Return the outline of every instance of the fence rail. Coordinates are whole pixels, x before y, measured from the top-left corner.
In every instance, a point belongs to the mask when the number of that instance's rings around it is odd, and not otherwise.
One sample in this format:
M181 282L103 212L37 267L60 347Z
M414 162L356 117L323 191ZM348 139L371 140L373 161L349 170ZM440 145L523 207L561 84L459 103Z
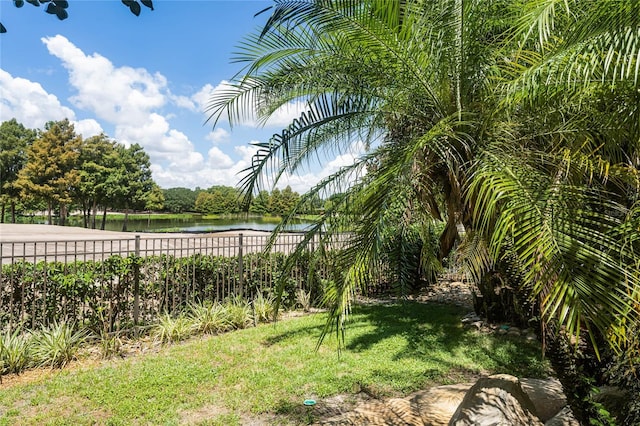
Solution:
M240 235L214 236L139 237L115 239L17 242L19 241L0 241L0 328L20 323L33 327L56 320L62 319L82 322L101 322L112 330L125 323L135 324L151 320L163 312L173 312L191 301L218 300L237 295L248 297L269 291L277 280L284 260L304 238L304 234L282 234L275 242L270 254L263 254L270 235ZM290 290L305 287L305 291L314 292L306 283L310 265L303 261L290 273ZM319 243L317 239L310 242L309 246L312 250Z
M241 250L248 254L262 251L266 246L269 235L248 235L240 234L231 236L214 236L144 237L136 236L126 239L65 240L51 241L31 241L27 242L13 241L0 241L0 265L22 261L30 262L49 261L68 263L78 261L103 260L113 255L127 256L131 255L146 256L167 254L179 257L186 257L196 253L217 256L233 257L238 255ZM284 234L279 236L274 245L274 251L288 253L303 239L303 234ZM317 238L311 244L317 242Z

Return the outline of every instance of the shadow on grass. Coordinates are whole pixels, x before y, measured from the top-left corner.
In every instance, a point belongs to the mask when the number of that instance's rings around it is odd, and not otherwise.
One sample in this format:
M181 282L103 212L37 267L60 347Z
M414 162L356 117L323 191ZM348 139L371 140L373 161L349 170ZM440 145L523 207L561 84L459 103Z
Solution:
M384 364L374 365L367 373L361 374L354 370L348 372L354 382L353 393L363 392L374 398L410 393L416 390L442 384L473 382L481 375L503 373L524 377L540 378L549 376L549 369L546 362L542 361L542 353L539 344L519 338L486 334L463 327L460 320L465 311L453 306L412 302L406 302L389 305L359 305L354 307L346 332L346 352L364 355L362 359L371 360L371 352L386 351L387 357L373 359ZM320 335L326 316L318 317L314 326L306 325L283 332L269 338L267 344L286 343L287 340ZM299 421L311 412L318 416L318 410L309 410L292 401L282 401L277 406L276 413ZM430 360L420 369L412 369L413 360ZM387 360L399 362L391 369ZM402 361L407 368L398 368Z
M400 350L394 348L395 353L391 354L393 360L428 358L460 373L453 375L464 377L478 373L453 362L451 354L462 354L473 359L484 360L478 364L484 364L490 359L496 371L523 377L543 377L549 374L545 363L541 361L542 352L537 342L528 342L521 338L483 334L463 327L460 320L464 312L461 308L449 305L413 302L408 301L395 304L377 305L355 305L346 328L346 350L356 353L370 350L374 348L385 348L384 341L400 337L404 343ZM270 346L309 336L320 336L326 320L326 316L319 316L314 325L307 325L283 331L264 340L263 345Z
M499 372L524 377L547 377L548 369L542 359L542 352L537 342L528 342L521 338L485 334L463 327L460 320L464 312L458 307L448 305L412 302L405 302L392 305L377 305L357 306L354 310L353 325L368 324L374 328L373 332L362 333L352 338L347 337L347 350L360 351L368 350L388 339L397 336L402 337L407 344L393 355L393 360L428 357L455 370L465 370L451 361L451 353L462 353L472 358L491 360Z

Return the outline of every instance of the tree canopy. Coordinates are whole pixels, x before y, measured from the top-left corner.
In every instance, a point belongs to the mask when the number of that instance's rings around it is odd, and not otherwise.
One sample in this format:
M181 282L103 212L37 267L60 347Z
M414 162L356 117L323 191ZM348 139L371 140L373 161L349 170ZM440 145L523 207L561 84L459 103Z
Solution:
M60 20L64 20L68 18L69 1L65 0L13 0L15 7L22 8L26 2L38 8L45 5L44 11L49 14L54 15ZM134 15L139 16L142 9L141 4L154 11L154 9L152 0L122 0L122 2ZM0 33L7 33L7 28L0 22Z
M15 207L20 202L23 211L25 202L44 203L48 211L49 223L52 223L52 212L55 207L59 208L62 225L69 207L82 209L85 227L95 227L96 211L99 205L102 209L115 208L145 210L163 208L164 195L152 179L149 158L140 145L134 144L127 148L103 134L84 139L75 133L73 125L67 120L48 123L43 131L27 129L13 119L0 124L0 173L2 185L0 189L1 219L5 219L5 206L10 203L12 210L12 221L16 222Z

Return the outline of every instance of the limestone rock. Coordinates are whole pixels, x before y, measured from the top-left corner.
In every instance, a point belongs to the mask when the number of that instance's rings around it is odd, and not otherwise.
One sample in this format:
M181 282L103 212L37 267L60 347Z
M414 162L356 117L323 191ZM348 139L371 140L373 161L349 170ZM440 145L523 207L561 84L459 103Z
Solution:
M627 392L619 388L611 386L604 386L599 388L599 392L592 397L594 401L603 405L611 415L619 421L622 421L626 415L627 406L626 406L629 396Z
M472 383L463 384L447 385L435 387L413 394L411 400L413 405L417 407L421 416L423 425L428 426L445 426L449 424L449 421L466 394L472 386Z
M545 426L580 426L580 424L574 416L569 406L565 407L552 418L548 420L545 424Z
M534 405L538 417L542 422L546 422L557 414L567 405L567 401L563 391L561 383L556 378L542 379L521 378L520 381L522 388Z
M478 380L467 393L450 420L449 425L454 426L474 426L521 425L544 426L537 416L535 406L523 390L518 379L509 375L494 375Z

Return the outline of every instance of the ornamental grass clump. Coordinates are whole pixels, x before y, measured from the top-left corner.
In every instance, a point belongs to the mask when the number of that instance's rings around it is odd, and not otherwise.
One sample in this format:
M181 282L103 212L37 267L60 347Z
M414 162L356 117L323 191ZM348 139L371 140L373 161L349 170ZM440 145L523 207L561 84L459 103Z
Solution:
M31 361L30 342L30 337L21 327L17 327L12 331L7 329L0 334L0 375L12 373L18 374L28 367Z
M32 354L35 365L40 366L48 366L52 368L62 368L76 358L77 353L81 345L85 342L88 335L86 330L75 330L74 324L70 324L63 322L55 322L48 326L44 327L40 330L34 333L31 340L32 344Z
M257 322L269 322L273 317L275 310L275 300L274 296L265 296L260 293L252 300L253 312L254 317Z
M248 301L239 296L235 296L226 300L223 305L227 313L229 323L232 329L243 329L253 324L253 320L252 309Z
M227 311L223 305L217 302L213 303L209 301L206 301L202 303L190 303L188 306L188 317L191 321L195 330L200 333L207 334L214 334L223 332L229 330L231 326L229 320Z
M296 298L296 304L302 308L304 312L309 312L310 309L312 305L311 296L311 292L308 292L303 289L298 289L295 294Z
M181 315L174 317L167 312L159 317L158 322L153 328L152 334L156 340L162 344L174 343L186 339L194 334L195 330L193 321L185 315Z

